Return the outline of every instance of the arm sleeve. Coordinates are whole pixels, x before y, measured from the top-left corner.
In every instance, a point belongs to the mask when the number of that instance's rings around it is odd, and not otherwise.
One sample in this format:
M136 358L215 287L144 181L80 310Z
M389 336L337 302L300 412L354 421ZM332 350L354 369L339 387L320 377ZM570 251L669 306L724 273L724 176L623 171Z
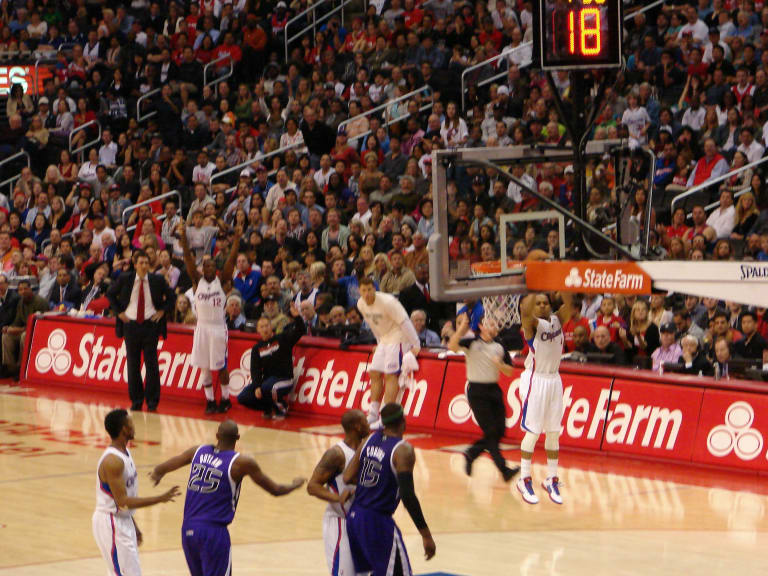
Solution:
M257 344L251 350L250 364L251 380L254 384L260 385L262 380L261 371L261 364L260 357Z
M415 493L413 480L413 476L411 472L402 472L397 474L401 498L404 505L416 527L420 531L428 527L422 511L418 498Z

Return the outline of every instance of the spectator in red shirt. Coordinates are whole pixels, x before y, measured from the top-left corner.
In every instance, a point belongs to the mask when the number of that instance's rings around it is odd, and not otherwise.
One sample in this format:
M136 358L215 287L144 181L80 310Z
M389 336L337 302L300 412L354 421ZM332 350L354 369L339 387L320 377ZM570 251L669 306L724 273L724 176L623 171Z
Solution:
M576 327L581 326L585 329L587 339L589 339L590 331L589 320L581 315L581 310L583 298L579 295L575 295L571 304L573 310L569 320L563 327L564 343L565 349L568 353L576 350L576 343L574 338L574 334Z
M600 311L595 320L594 325L591 327L593 331L597 328L603 326L607 327L610 333L610 338L612 342L619 342L618 333L620 329L627 329L621 317L614 314L616 306L614 297L609 294L605 294L601 302Z

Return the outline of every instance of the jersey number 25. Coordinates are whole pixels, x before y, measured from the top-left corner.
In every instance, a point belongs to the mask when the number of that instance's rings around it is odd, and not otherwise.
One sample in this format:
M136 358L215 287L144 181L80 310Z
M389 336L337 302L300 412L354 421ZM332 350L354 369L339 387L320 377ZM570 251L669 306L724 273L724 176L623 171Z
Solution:
M198 463L193 464L191 476L188 485L188 490L203 493L203 494L215 492L219 486L221 478L223 474L221 470Z

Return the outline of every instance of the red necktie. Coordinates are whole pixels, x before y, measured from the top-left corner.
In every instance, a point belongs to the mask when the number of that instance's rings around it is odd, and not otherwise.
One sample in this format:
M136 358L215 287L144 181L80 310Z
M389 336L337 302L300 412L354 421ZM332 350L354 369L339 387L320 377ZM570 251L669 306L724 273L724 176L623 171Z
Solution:
M140 282L138 298L137 314L136 321L140 324L144 322L145 312L145 302L144 283L144 279L140 279Z
M427 284L425 284L423 288L423 292L426 299L427 303L430 303L431 301L430 295L429 293Z

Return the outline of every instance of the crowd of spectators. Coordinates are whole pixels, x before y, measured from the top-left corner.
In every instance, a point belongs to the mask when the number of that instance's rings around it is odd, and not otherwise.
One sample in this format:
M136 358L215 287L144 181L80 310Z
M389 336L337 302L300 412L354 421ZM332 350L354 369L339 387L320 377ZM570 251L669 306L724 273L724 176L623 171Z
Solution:
M132 266L131 251L141 247L178 295L173 321L195 323L176 228L182 223L198 264L211 257L221 269L232 241L241 244L227 309L229 327L239 330L265 315L278 333L288 323L289 302L295 302L311 334L367 334L356 308L359 277L372 276L380 289L400 296L426 344L446 341L457 307L431 299L426 244L434 232L431 151L442 148L564 143L569 136L554 106L555 90L571 113L569 75L556 72L552 85L531 65L532 3L528 1L373 0L342 21L337 12L291 43L284 57L287 20L307 7L306 1L204 0L198 2L13 0L2 4L0 49L57 53L58 59L35 98L14 83L6 103L7 124L0 131L0 158L23 147L33 158L8 196L0 195L0 256L5 280L31 288L49 308L109 315L104 289L113 277ZM628 137L633 145L651 148L659 158L653 175L641 154L618 166L608 156L588 164L585 214L590 222L604 228L619 221L621 241L632 246L648 233L653 253L673 260L768 259L768 192L761 166L712 184L670 214L672 196L763 157L768 135L768 8L750 0L702 0L694 4L672 0L625 21L627 67L603 93L592 138ZM725 353L762 358L765 314L723 303L655 297L649 303L605 297L585 302L568 346L607 355L618 364L648 357L657 370L681 358L709 374ZM499 258L499 214L540 209L542 203L492 170L459 166L450 171L447 191L452 261L485 262ZM573 165L552 162L511 166L512 173L531 188L570 209L575 208ZM535 248L557 258L560 232L545 221L512 231L508 252L521 261ZM0 320L6 333L22 326L11 298L0 298ZM461 94L461 71L504 51L501 61L467 75L467 94ZM101 139L81 155L68 152L95 137L92 119L101 123ZM570 254L578 244L579 230L569 227L565 240ZM297 31L311 22L312 11L290 28ZM481 81L506 69L502 79L481 86ZM601 73L586 74L597 87ZM246 231L234 238L236 224Z

